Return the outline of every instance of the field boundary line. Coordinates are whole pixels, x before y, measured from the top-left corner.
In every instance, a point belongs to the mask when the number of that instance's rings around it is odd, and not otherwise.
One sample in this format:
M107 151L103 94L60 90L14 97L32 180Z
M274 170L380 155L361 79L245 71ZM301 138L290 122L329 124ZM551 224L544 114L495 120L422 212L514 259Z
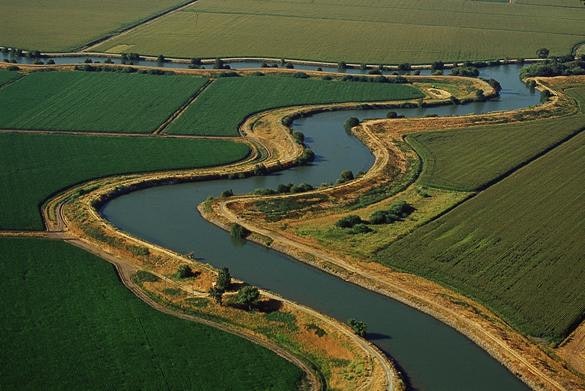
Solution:
M189 98L175 111L156 129L152 133L152 135L160 135L166 133L166 129L178 118L194 103L215 80L211 78L206 81L206 83L193 92Z

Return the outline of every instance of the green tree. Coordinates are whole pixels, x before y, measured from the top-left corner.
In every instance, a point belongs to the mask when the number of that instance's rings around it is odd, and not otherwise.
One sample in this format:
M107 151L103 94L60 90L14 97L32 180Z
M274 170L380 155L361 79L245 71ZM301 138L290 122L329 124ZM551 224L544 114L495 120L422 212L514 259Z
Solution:
M183 279L188 278L193 276L194 274L190 266L183 264L178 267L176 274L177 278Z
M215 287L223 292L224 292L230 288L232 278L228 268L224 267L224 268L220 269L216 280Z
M250 311L258 302L260 297L260 293L257 287L251 286L245 286L239 290L235 298L235 303L247 307Z
M215 287L211 287L208 292L210 296L216 303L221 305L223 301L223 295L224 291L220 289L217 288L217 286L213 286Z
M349 131L354 127L360 124L360 120L356 117L351 117L347 119L344 126L345 126L346 131Z
M352 171L350 170L345 170L341 172L340 177L338 181L338 183L341 183L349 181L354 179L354 175Z
M351 327L355 334L361 337L365 337L366 333L367 333L367 324L363 321L358 320L354 319L349 319L347 323Z

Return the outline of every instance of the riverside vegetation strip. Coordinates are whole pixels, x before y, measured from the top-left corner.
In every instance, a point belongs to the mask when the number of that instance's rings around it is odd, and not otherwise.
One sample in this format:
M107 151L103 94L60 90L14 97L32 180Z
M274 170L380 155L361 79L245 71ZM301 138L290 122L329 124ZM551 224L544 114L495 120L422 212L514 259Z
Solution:
M39 208L46 198L68 186L94 178L116 174L222 165L242 159L249 154L250 149L247 145L224 140L205 140L117 136L117 137L54 134L39 134L14 133L0 135L0 177L3 185L0 190L0 229L42 229L43 225Z
M250 76L234 78L221 78L214 81L187 109L181 116L168 127L167 132L179 134L214 135L225 136L238 135L238 125L250 114L272 108L305 104L328 103L350 101L380 101L422 98L424 96L419 89L411 85L403 84L340 81L336 80L302 79L290 77L262 76Z
M99 72L35 72L0 90L0 127L6 129L71 130L82 131L101 131L135 133L153 131L207 82L205 78L189 76L128 74Z
M0 296L4 304L0 320L0 340L2 344L0 376L3 386L32 389L47 388L85 388L89 383L94 388L106 389L114 383L118 389L174 389L293 390L303 374L297 367L266 349L244 339L210 327L172 317L154 310L137 298L121 285L112 266L97 257L64 243L40 239L4 239L0 240L0 270L5 279L0 289Z
M533 57L538 48L547 47L555 54L565 54L577 43L585 40L585 33L582 28L585 18L585 9L578 0L573 0L572 7L548 3L543 5L455 0L380 1L376 0L320 0L312 2L249 0L201 0L182 11L164 17L99 45L91 50L106 52L136 52L155 55L162 53L169 56L196 57L252 56L316 60L396 64L401 63L428 63L438 60L448 61L513 57Z
M149 17L167 9L177 6L187 2L176 0L102 0L98 2L90 0L53 0L49 2L42 0L3 0L0 4L0 46L14 46L33 50L58 51L72 50L88 42L121 28Z

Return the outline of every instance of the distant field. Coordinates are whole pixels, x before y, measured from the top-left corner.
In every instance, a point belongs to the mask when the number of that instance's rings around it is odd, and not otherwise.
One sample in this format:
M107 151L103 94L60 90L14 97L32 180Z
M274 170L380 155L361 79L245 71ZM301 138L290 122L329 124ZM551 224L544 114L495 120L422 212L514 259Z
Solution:
M91 72L35 72L0 90L0 127L7 129L72 130L93 131L132 132L149 132L154 130L206 82L205 78L185 76L154 76L150 75Z
M364 101L410 99L424 96L418 89L410 85L375 83L331 81L285 77L262 76L257 77L221 78L213 82L193 103L182 115L167 128L169 133L176 133L206 135L237 135L238 125L250 114L271 108L294 105L351 101Z
M6 83L16 79L21 76L19 73L10 71L0 70L0 86L4 85Z
M155 14L161 11L186 2L177 0L102 0L98 1L84 0L1 0L0 5L0 46L5 46L48 51L71 50L81 46L85 43Z
M62 242L34 239L0 239L0 269L3 279L0 289L0 296L3 306L0 316L0 362L0 383L3 389L88 389L111 389L113 385L120 390L153 389L228 390L293 390L302 375L300 370L275 354L246 340L212 328L172 317L154 310L133 295L121 285L111 265L96 257Z
M43 229L39 207L44 200L52 194L68 186L94 178L113 174L221 165L242 159L250 152L246 145L222 140L199 140L123 137L96 137L64 135L0 134L0 196L0 229Z
M585 6L580 5L578 0L538 5L487 1L439 0L354 0L278 1L256 0L201 0L185 10L165 17L100 45L97 50L115 52L123 51L186 57L251 56L395 64L404 62L419 63L437 61L501 58L506 57L534 57L537 49L547 46L553 54L568 54L573 45L585 39ZM574 4L572 8L566 7L567 3Z
M585 127L585 112L574 116L555 119L509 124L475 127L459 130L424 133L412 135L407 138L423 158L424 163L420 183L427 186L464 191L472 191L493 180L563 139ZM567 93L578 101L581 106L585 108L585 88L568 89Z

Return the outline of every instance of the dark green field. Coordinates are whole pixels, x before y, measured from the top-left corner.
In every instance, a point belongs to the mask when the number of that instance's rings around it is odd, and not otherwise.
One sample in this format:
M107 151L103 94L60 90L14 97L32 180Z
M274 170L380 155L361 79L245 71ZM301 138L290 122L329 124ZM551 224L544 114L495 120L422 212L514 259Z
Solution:
M1 70L0 71L0 86L1 86L11 81L16 79L21 76L19 73L11 71Z
M557 143L561 140L585 127L585 113L571 116L547 120L533 121L512 124L492 125L449 131L422 133L407 137L424 160L420 182L427 186L465 191L474 191ZM576 99L581 107L585 107L585 88L581 87L567 90L568 95Z
M92 131L131 132L152 132L206 82L204 78L185 76L155 76L151 75L92 72L35 72L0 90L0 128L9 129L71 130Z
M524 333L556 342L560 341L582 318L585 311L585 263L582 258L585 252L585 177L582 172L585 167L585 131L570 140L433 222L422 227L378 253L376 258L382 263L435 280L482 302Z
M134 137L98 137L65 135L0 134L0 183L0 229L42 229L43 225L39 211L39 205L52 194L68 186L97 177L126 173L220 165L242 159L250 152L246 145L222 140L199 140Z
M65 243L34 239L0 239L0 272L3 277L0 293L3 306L0 318L0 362L0 383L3 389L99 389L144 390L177 389L203 390L293 390L302 374L299 369L273 353L246 340L209 327L182 320L157 312L139 300L120 284L112 266L100 259Z
M286 77L263 76L259 77L226 78L215 80L167 130L171 133L226 136L237 135L238 125L250 114L272 108L304 104L331 103L337 102L412 99L424 96L418 89L410 85L373 83L332 81Z

